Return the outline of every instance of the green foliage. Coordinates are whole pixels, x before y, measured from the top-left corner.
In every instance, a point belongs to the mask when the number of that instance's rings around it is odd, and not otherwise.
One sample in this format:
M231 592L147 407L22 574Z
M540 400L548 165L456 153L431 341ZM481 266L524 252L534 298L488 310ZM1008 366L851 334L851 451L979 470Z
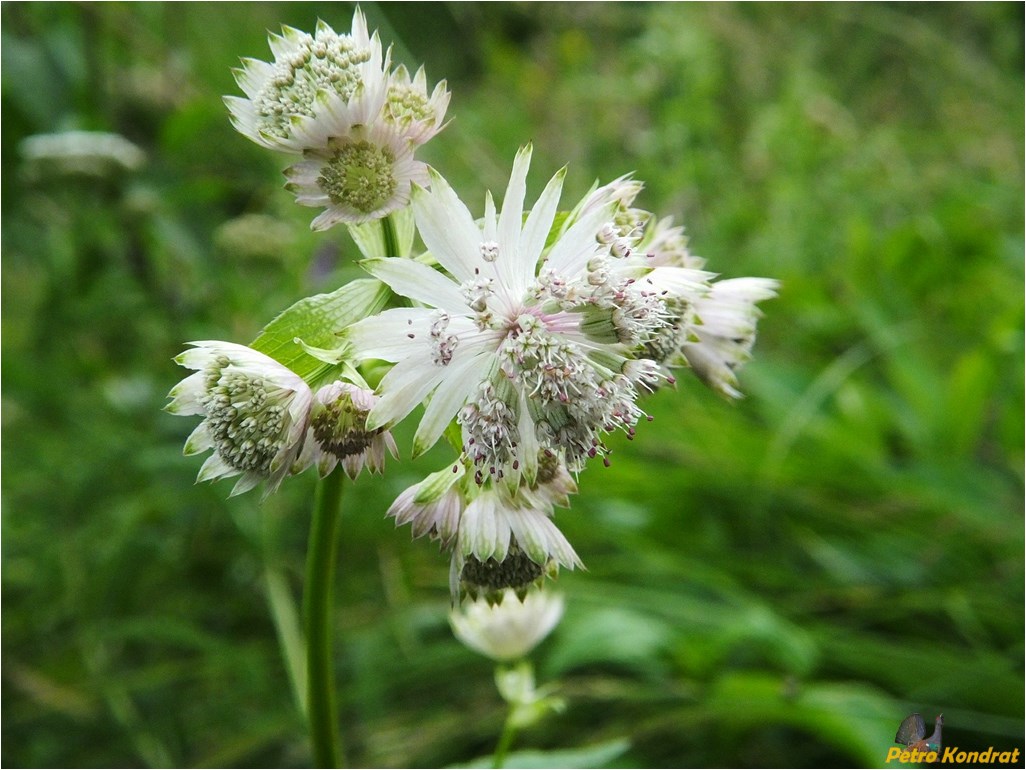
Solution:
M615 437L612 468L588 468L572 508L556 518L589 569L560 577L568 617L539 651L539 685L557 679L568 710L522 732L510 758L521 766L844 766L881 763L903 717L945 712L945 742L967 750L1021 746L1023 715L1023 29L1021 4L554 4L365 4L370 23L397 43L393 58L450 80L452 124L423 150L467 202L503 189L516 148L533 140L532 195L567 162L565 202L631 169L648 185L638 204L687 224L693 249L725 276L764 275L782 279L781 298L767 303L753 362L740 374L747 400L730 406L682 372L677 390L652 397L634 443ZM193 486L199 463L180 452L193 423L161 413L165 392L185 374L171 362L188 339L250 340L287 306L360 277L358 248L340 228L312 234L311 215L281 189L281 160L232 131L219 96L238 92L229 72L241 56L266 56L265 30L325 22L347 28L350 4L6 4L2 5L3 465L3 764L11 766L304 766L310 762L302 716L289 687L302 674L279 653L296 646L295 606L302 575L313 475L291 480L262 506L256 492L228 501L229 484ZM382 519L394 495L446 462L443 448L347 488L336 600L343 741L353 766L448 766L491 754L505 715L488 663L458 645L447 628L447 557ZM107 177L27 177L19 149L25 136L75 128L120 132L147 153L144 168ZM404 425L396 438L408 453L414 428Z

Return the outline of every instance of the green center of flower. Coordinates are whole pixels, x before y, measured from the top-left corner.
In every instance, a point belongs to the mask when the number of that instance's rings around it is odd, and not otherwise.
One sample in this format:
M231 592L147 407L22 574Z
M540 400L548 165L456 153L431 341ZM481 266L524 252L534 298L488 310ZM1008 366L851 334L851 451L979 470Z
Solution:
M348 393L343 393L340 397L317 412L311 422L315 437L323 450L336 456L339 460L362 453L370 446L378 431L367 431L366 426L368 411L357 406Z
M318 90L333 90L346 102L354 94L361 81L360 66L371 58L370 50L358 47L349 35L340 36L325 28L317 30L316 37L303 33L292 50L279 55L274 62L272 74L253 100L260 123L260 130L284 138L290 135L291 117L298 115L314 115L314 106Z
M413 122L426 120L433 117L433 112L427 99L411 87L399 84L389 87L386 104L388 117L397 125L406 126Z
M287 415L287 411L280 397L280 389L262 378L255 378L238 372L221 374L215 387L210 389L204 403L209 430L219 456L231 467L244 472L269 473L270 464L282 446Z
M335 205L351 208L363 214L371 213L385 204L396 193L398 182L393 173L394 156L388 148L378 146L367 141L346 141L339 146L323 168L317 183Z

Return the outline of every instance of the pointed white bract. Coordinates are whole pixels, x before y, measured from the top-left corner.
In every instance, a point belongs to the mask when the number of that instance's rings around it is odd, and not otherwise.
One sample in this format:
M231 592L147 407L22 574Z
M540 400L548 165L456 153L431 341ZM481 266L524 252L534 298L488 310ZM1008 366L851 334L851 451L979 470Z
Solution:
M301 456L306 438L313 395L305 381L274 360L248 347L221 341L189 342L194 347L175 358L180 365L196 371L171 390L166 411L179 415L203 415L203 420L186 442L184 453L189 456L212 448L213 453L201 467L199 481L242 475L230 494L237 495L267 480L265 495L275 491L286 475L303 470Z
M319 389L314 396L311 412L309 449L314 453L312 459L322 477L327 476L339 463L350 478L355 480L365 466L372 473L383 473L386 448L395 459L399 455L394 439L389 431L381 429L369 430L366 424L367 416L378 399L371 391L337 380Z
M480 600L453 609L448 617L455 636L469 648L499 662L515 661L528 655L558 624L564 612L563 595L546 591L532 592L521 601L508 589L499 603Z

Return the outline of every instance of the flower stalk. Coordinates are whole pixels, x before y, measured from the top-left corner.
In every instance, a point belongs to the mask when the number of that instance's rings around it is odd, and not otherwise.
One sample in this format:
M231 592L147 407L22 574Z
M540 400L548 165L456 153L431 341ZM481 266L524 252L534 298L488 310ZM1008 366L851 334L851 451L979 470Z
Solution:
M517 727L514 720L514 712L516 709L516 704L510 704L509 711L505 720L504 725L492 757L492 768L498 769L504 767L506 759L517 733Z
M406 255L401 254L397 229L392 215L388 215L380 220L382 228L385 251L386 256L391 257L401 257Z
M341 746L337 728L338 724L334 674L331 614L334 573L338 544L338 529L343 478L342 472L338 468L320 481L316 493L308 547L306 583L304 599L307 663L307 715L315 768L341 768Z

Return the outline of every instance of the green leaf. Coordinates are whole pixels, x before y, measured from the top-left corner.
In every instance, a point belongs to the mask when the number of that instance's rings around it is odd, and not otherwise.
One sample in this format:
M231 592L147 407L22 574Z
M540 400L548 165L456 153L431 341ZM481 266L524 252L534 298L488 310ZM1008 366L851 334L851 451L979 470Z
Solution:
M326 348L336 347L338 343L337 333L346 327L381 310L392 293L387 286L374 279L358 279L333 292L309 297L297 302L270 322L251 344L252 348L273 358L305 379L315 378L327 368L326 364L309 353L295 340L299 339L308 346Z
M605 767L625 753L630 747L630 742L626 739L622 738L573 749L542 751L522 751L511 753L503 764L503 768L531 768L535 769L554 768L596 768ZM452 765L453 768L492 768L492 756L478 758L468 764Z

